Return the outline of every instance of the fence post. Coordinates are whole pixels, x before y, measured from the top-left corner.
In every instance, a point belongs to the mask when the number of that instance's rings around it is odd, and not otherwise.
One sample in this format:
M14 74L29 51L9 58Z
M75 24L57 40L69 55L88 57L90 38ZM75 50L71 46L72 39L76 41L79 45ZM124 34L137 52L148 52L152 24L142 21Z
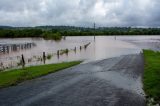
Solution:
M43 52L43 61L45 65L46 57L45 52Z
M76 54L76 48L75 46L74 51Z
M66 49L66 55L68 56L69 51L70 50Z
M87 47L87 46L88 45L84 45L85 51Z
M21 55L22 57L22 68L26 67L25 66L25 62L23 54Z
M80 45L80 52L82 48Z
M60 53L58 49L57 52L57 56L59 60L59 58Z

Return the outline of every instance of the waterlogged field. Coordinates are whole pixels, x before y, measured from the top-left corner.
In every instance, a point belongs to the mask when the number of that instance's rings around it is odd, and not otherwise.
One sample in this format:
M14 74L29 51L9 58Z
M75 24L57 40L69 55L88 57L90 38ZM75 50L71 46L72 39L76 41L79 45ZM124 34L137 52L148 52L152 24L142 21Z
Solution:
M22 45L16 47L5 49L0 46L1 47L0 56L0 68L1 70L18 67L21 67L22 59L22 54L23 54L26 66L44 64L55 63L79 60L85 60L85 62L103 59L119 56L121 55L132 54L140 53L141 52L141 48L150 48L155 49L153 48L159 49L160 36L116 36L118 37L112 36L96 36L95 41L93 36L85 36L79 37L81 36L77 36L75 37L66 37L60 41L49 40L45 40L41 38L26 38L4 39L0 39L0 45L5 44L11 44L15 46L16 44L20 44ZM27 45L25 46L24 44L28 44L28 47Z

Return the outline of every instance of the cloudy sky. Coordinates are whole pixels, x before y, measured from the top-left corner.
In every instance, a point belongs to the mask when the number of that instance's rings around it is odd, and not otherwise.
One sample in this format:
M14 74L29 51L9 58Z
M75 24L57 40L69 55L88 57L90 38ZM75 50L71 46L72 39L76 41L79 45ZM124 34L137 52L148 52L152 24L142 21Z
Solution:
M0 0L0 25L22 26L26 26L47 25L66 25L85 26L89 26L93 25L94 21L98 26L138 26L155 27L160 26L160 1L158 0Z

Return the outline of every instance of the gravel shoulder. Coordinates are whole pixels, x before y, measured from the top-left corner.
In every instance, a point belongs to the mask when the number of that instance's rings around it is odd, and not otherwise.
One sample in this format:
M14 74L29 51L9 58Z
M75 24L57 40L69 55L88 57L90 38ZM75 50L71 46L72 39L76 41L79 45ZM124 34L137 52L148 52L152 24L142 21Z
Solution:
M143 72L143 58L142 54L134 54L132 55L126 55L118 57L83 64L70 68L51 74L33 80L27 81L16 86L11 87L2 89L0 89L0 105L3 106L61 106L145 106L145 100L144 93L142 89L142 81L141 83Z

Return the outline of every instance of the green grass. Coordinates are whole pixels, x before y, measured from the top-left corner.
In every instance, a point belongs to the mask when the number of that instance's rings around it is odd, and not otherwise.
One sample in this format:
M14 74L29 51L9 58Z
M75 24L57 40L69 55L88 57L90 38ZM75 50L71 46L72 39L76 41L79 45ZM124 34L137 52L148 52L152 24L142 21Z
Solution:
M149 96L150 98L154 98L156 101L160 102L160 52L156 52L149 50L145 50L143 51L144 53L145 64L144 79L144 89L148 97Z
M26 80L28 80L42 76L51 73L67 68L81 63L81 61L75 61L71 62L67 62L55 64L43 65L37 66L27 67L23 69L15 69L10 71L0 72L0 88L6 87L14 85L18 85L17 84Z

